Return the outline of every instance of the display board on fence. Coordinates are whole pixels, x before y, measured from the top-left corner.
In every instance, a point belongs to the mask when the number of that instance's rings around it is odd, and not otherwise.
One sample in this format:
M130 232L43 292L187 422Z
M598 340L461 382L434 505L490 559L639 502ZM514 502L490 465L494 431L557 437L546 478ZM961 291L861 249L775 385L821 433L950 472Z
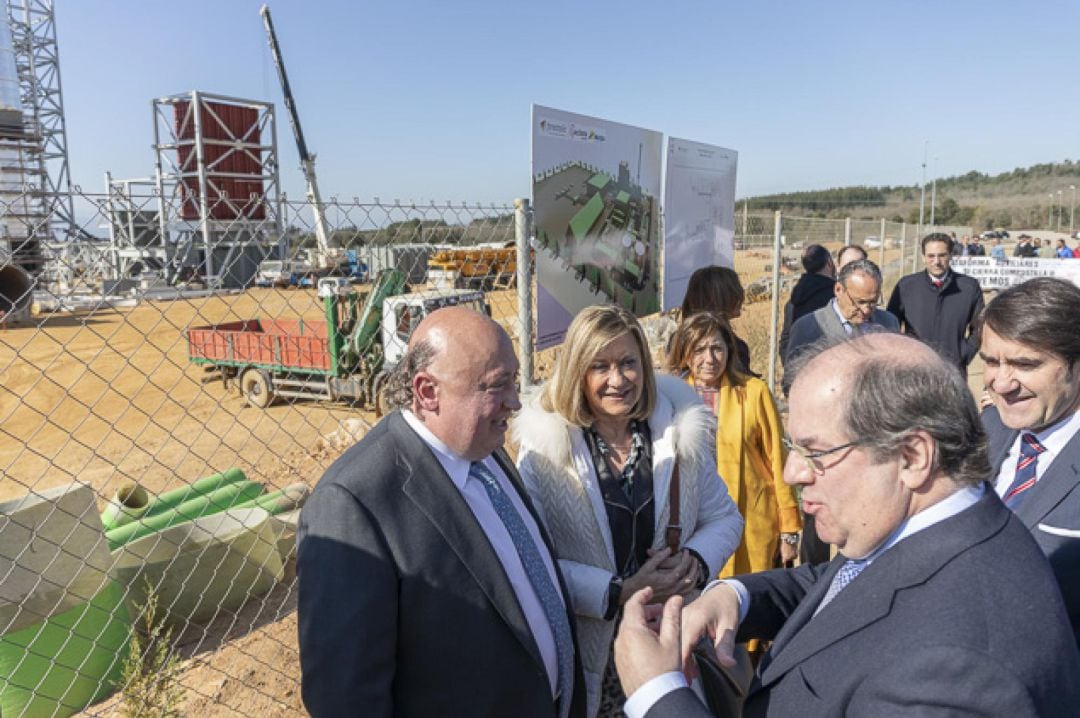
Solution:
M1080 286L1080 260L1072 259L1030 258L1010 258L1002 260L988 257L959 257L951 259L951 266L954 270L976 278L983 289L1003 289L1036 277L1053 277L1066 280Z
M663 306L665 310L681 305L690 276L696 268L709 265L718 265L734 268L734 242L735 224L734 211L737 151L677 138L669 138L665 173Z
M588 305L615 303L641 316L659 311L659 236L662 133L536 105L532 108L532 159L534 222L537 245L537 350L560 344L572 318Z

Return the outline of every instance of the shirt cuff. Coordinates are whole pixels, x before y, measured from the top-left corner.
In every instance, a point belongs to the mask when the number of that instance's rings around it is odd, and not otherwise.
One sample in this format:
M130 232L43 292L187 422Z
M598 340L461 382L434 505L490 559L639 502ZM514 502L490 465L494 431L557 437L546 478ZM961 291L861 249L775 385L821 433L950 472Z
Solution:
M744 621L749 609L749 594L747 589L740 581L733 579L712 580L703 590L702 595L718 585L725 584L731 587L736 593L739 605L739 618L740 624Z
M688 685L685 676L680 672L676 671L659 675L645 683L632 694L624 704L623 711L628 718L643 718L650 709L667 694Z

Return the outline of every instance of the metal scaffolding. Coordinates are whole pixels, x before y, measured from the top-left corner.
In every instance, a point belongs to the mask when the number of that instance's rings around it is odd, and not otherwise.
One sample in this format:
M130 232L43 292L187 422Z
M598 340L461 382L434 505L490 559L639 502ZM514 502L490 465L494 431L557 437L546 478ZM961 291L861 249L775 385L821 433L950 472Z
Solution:
M10 28L26 130L24 142L37 144L36 151L28 152L25 173L39 177L40 208L44 222L30 222L35 241L46 242L56 239L72 239L79 236L78 225L74 217L58 47L56 37L54 3L50 0L7 0L7 18Z
M171 272L192 267L211 284L242 287L253 279L259 260L284 256L285 233L283 229L275 115L273 104L194 91L153 100L155 163L161 237Z

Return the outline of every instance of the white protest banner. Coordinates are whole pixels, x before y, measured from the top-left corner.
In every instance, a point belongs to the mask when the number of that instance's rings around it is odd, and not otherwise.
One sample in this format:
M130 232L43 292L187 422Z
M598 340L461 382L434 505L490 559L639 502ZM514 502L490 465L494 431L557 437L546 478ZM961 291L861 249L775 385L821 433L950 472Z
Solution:
M537 350L560 344L572 318L584 307L599 304L618 304L640 317L659 311L659 239L662 133L536 105L532 108L532 157L534 224L536 241L537 309Z
M730 149L669 137L665 175L663 305L665 310L681 305L691 273L697 268L712 265L734 268L735 190L738 152Z
M1074 259L1030 258L1009 258L1002 260L989 257L956 257L951 260L951 267L956 271L977 279L984 290L993 289L1003 289L1036 277L1055 277L1069 281L1080 286L1080 260Z

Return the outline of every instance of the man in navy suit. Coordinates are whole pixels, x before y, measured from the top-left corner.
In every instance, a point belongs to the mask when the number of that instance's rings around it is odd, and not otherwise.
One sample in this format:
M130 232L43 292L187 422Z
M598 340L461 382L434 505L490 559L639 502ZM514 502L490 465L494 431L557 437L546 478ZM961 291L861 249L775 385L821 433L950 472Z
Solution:
M397 373L407 408L390 414L328 469L301 513L298 550L298 627L304 704L314 718L353 716L407 717L458 716L528 716L532 718L564 718L585 716L585 688L573 636L573 612L549 541L515 469L501 449L510 415L520 407L517 390L518 363L511 342L502 327L483 315L459 306L433 312L418 325Z
M993 404L981 416L989 438L993 488L1032 533L1049 560L1059 582L1074 633L1080 643L1080 410L1080 323L1070 319L1080 305L1080 288L1067 281L1038 277L1003 291L986 308L981 333L980 354L985 364L984 383Z
M690 649L703 634L714 640L720 662L731 664L734 642L754 638L773 640L743 705L745 716L873 716L934 715L1073 716L1080 702L1080 653L1067 629L1068 619L1051 569L1029 532L984 481L990 472L985 438L971 394L957 369L926 345L898 334L870 334L847 341L806 359L792 386L784 481L801 487L805 508L816 516L819 535L840 552L830 563L745 575L713 585L679 616L679 601L665 605L658 633L653 630L643 591L626 605L615 652L620 677L629 698L624 710L630 718L696 717L709 715L678 671Z

